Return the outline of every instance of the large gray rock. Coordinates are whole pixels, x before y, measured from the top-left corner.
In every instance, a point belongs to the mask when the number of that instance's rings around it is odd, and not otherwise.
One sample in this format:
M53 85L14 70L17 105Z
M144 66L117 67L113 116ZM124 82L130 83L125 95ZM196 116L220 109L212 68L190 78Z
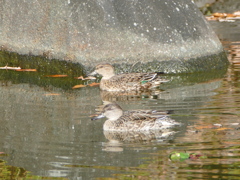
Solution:
M48 57L78 62L86 66L92 66L100 62L108 62L118 64L126 63L132 65L136 65L125 69L125 71L154 71L177 72L184 72L205 71L213 69L220 69L227 66L228 62L218 38L209 25L202 14L191 0L135 0L131 1L127 0L50 0L34 0L28 1L0 0L0 35L1 33L0 44L3 49L16 52L22 54L43 55Z

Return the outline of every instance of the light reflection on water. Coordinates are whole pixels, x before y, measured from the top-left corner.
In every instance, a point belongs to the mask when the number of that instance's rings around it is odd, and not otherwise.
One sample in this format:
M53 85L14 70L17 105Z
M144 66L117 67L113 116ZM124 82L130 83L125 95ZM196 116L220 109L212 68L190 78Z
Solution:
M240 164L240 122L239 118L240 114L239 74L240 70L239 63L239 43L230 42L226 47L230 53L229 58L233 63L225 74L206 79L201 76L182 84L176 84L178 76L172 77L172 82L163 86L163 91L149 99L150 96L120 96L105 94L100 94L98 87L90 87L69 91L56 88L45 89L37 86L26 84L15 84L11 82L2 82L0 88L1 137L0 142L1 150L9 155L1 158L7 161L11 165L25 168L33 174L41 176L64 177L71 179L91 179L96 178L103 179L109 177L113 179L236 179L240 178L239 168ZM125 110L132 109L154 109L173 110L172 118L184 124L179 128L173 129L175 133L162 136L158 135L157 139L152 135L141 134L128 139L129 136L121 135L116 136L102 133L103 120L91 122L90 116L96 113L96 109L101 105L103 101L117 101ZM208 158L174 162L169 159L169 155L175 151L202 154Z

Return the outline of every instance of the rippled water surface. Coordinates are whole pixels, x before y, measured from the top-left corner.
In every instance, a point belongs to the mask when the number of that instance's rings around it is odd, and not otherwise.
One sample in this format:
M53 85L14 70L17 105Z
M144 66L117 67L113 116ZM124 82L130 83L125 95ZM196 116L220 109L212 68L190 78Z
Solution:
M0 151L5 153L1 157L5 164L25 169L30 172L32 179L39 177L51 179L74 179L79 180L84 179L240 179L240 43L239 28L239 20L238 22L225 24L214 22L212 24L229 54L228 56L231 64L227 70L207 73L176 76L168 76L172 81L162 86L162 92L155 92L156 95L132 95L101 93L98 87L89 87L65 90L51 86L43 87L27 83L18 84L10 80L2 80L0 88L0 115L0 130ZM154 109L173 110L171 117L183 125L164 132L154 132L150 134L118 134L104 133L102 127L105 119L94 121L90 120L103 101L116 101L124 110L135 109ZM171 160L170 155L175 152L189 154L194 153L199 156L195 158ZM21 178L27 174L18 174ZM5 167L1 162L0 167ZM10 173L15 173L7 168Z

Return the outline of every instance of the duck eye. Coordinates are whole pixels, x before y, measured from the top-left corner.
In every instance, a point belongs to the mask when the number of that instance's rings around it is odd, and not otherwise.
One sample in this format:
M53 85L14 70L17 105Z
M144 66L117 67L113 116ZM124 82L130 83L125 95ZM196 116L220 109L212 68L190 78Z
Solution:
M101 68L103 68L103 66L99 66L98 69Z
M107 110L113 110L114 109L111 104L107 104L109 105L106 105L104 109Z
M105 106L105 108L109 108L111 106L109 104Z

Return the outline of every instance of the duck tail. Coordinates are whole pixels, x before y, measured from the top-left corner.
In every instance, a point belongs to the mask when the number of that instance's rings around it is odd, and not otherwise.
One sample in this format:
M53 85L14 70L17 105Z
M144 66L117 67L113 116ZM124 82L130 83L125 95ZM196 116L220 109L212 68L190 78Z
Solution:
M167 73L161 72L154 72L158 75L166 74Z

